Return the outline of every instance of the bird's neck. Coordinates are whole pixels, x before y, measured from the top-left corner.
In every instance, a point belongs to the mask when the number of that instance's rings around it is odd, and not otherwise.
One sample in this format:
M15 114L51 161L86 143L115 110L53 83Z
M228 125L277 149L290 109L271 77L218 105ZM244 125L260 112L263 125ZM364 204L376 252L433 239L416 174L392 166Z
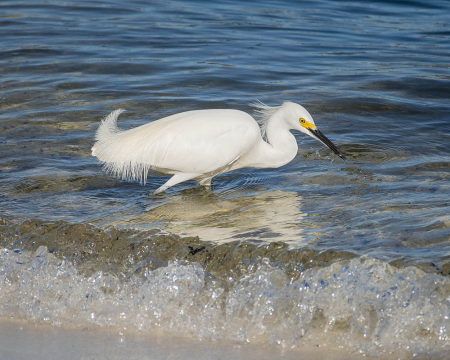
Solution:
M284 165L290 162L296 155L298 150L298 146L295 138L289 130L288 126L279 114L275 113L268 121L266 129L267 142L262 139L256 148L245 159L248 167L269 168L276 168Z
M283 165L291 161L296 155L298 151L298 146L296 140L294 136L290 131L289 127L281 116L281 114L275 113L268 121L266 129L267 142L271 145L272 149L271 153L273 159L277 159L279 163Z

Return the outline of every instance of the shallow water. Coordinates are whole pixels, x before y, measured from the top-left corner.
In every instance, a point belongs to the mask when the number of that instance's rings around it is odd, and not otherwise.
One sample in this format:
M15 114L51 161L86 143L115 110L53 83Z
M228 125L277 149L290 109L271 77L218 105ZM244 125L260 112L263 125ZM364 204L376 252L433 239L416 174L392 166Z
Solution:
M158 278L162 269L169 274L183 273L205 299L218 289L224 289L223 301L206 315L214 318L212 329L200 322L195 330L186 325L192 318L177 321L178 307L167 307L165 316L177 324L167 329L198 338L209 337L242 341L258 338L264 331L268 342L299 346L303 338L325 332L349 343L348 349L379 355L399 349L408 354L441 354L447 350L450 307L447 291L450 268L450 113L448 1L358 2L263 2L227 2L215 3L164 1L154 2L97 1L93 4L50 1L40 4L4 0L0 5L0 214L4 220L0 233L3 286L11 271L42 289L51 285L55 274L68 274L71 280L58 280L69 298L82 298L91 290L73 285L108 273L114 285L106 292L115 298L120 294L145 287L147 277ZM234 108L252 112L249 104L257 99L274 106L288 100L300 103L308 109L321 129L349 158L344 162L314 140L295 133L299 144L298 157L281 169L242 169L216 177L209 192L190 181L176 186L160 196L151 195L168 177L151 173L145 187L106 176L90 151L100 119L114 109L127 108L118 123L124 130L181 111L210 108ZM79 303L44 314L31 303L33 291L15 287L3 297L2 314L39 322L87 326ZM335 286L345 301L327 306L328 288L305 299L291 293L289 287L309 280L331 282L348 276L348 265L360 273L356 286L348 279ZM222 316L238 288L261 298L246 300L256 309L242 323L229 320L249 310L230 310L231 318ZM113 315L127 307L129 323L142 323L142 332L153 325L135 320L147 316L148 307L126 299L110 308ZM264 323L270 301L264 293L276 298L274 310L298 319L297 323ZM64 262L46 273L26 265L38 256ZM24 304L30 303L30 311L4 305L18 293L24 291ZM346 308L359 293L374 293L368 304ZM439 310L427 289L438 283L443 293ZM110 299L100 298L82 307L93 314ZM409 296L412 306L385 300L386 292L395 297ZM297 311L291 306L310 303L309 311ZM54 300L45 296L39 300L44 308ZM424 325L422 307L430 303L424 317L433 323ZM160 286L161 299L167 302L165 285ZM381 313L390 310L388 326ZM374 266L378 284L370 282ZM257 288L250 284L255 278L263 281ZM113 316L113 326L124 325ZM255 333L245 327L247 323L255 326ZM340 315L344 320L333 328ZM91 285L99 292L103 285ZM278 280L272 285L273 272Z

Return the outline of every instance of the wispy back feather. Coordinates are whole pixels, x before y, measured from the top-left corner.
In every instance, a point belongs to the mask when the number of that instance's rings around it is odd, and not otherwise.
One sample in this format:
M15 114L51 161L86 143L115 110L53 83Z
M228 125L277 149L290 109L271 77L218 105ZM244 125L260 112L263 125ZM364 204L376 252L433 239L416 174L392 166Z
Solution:
M256 120L260 126L262 138L266 139L266 129L267 123L270 118L275 112L279 110L281 106L277 106L273 107L269 106L258 100L256 102L249 104L255 109L254 112Z
M127 152L127 148L122 146L121 136L119 136L125 132L118 128L117 124L118 116L127 110L119 109L112 112L102 120L100 125L96 133L95 138L96 142L92 148L92 155L97 157L103 164L104 171L111 173L111 174L124 180L137 180L140 182L145 184L149 168L150 167L142 163L133 163L133 160L127 160L125 155Z
M166 153L174 142L179 140L172 135L174 126L182 130L177 133L182 135L184 132L183 127L189 126L177 121L184 114L177 114L160 121L153 122L125 131L120 130L117 126L117 120L119 115L126 110L119 109L114 111L102 120L95 137L97 140L92 149L92 155L97 157L103 164L104 171L108 172L115 176L124 180L136 180L145 185L149 169L159 169Z
M127 110L119 109L112 112L107 116L103 119L96 133L95 140L99 142L105 141L112 136L122 131L117 127L117 120L120 114L124 113Z

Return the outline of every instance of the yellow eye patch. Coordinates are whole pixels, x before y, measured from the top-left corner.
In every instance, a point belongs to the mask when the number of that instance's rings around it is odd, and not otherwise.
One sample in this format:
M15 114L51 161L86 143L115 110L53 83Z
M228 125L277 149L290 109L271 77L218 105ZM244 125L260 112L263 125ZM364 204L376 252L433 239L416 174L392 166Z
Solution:
M316 130L316 126L313 124L307 121L303 118L300 118L299 121L301 125L302 126L308 129L315 130Z

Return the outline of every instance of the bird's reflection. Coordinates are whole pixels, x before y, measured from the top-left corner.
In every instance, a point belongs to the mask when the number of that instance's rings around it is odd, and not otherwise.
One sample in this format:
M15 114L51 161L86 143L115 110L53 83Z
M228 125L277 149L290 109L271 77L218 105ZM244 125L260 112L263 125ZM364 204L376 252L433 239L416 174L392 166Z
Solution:
M162 230L182 236L198 236L201 240L223 242L239 239L259 239L263 240L293 242L297 244L302 241L302 230L301 221L307 215L301 211L301 197L295 192L276 190L253 195L222 199L216 195L197 192L184 194L182 193L170 198L168 202L150 209L138 215L127 218L109 225L122 225L126 224L135 227L154 225Z

